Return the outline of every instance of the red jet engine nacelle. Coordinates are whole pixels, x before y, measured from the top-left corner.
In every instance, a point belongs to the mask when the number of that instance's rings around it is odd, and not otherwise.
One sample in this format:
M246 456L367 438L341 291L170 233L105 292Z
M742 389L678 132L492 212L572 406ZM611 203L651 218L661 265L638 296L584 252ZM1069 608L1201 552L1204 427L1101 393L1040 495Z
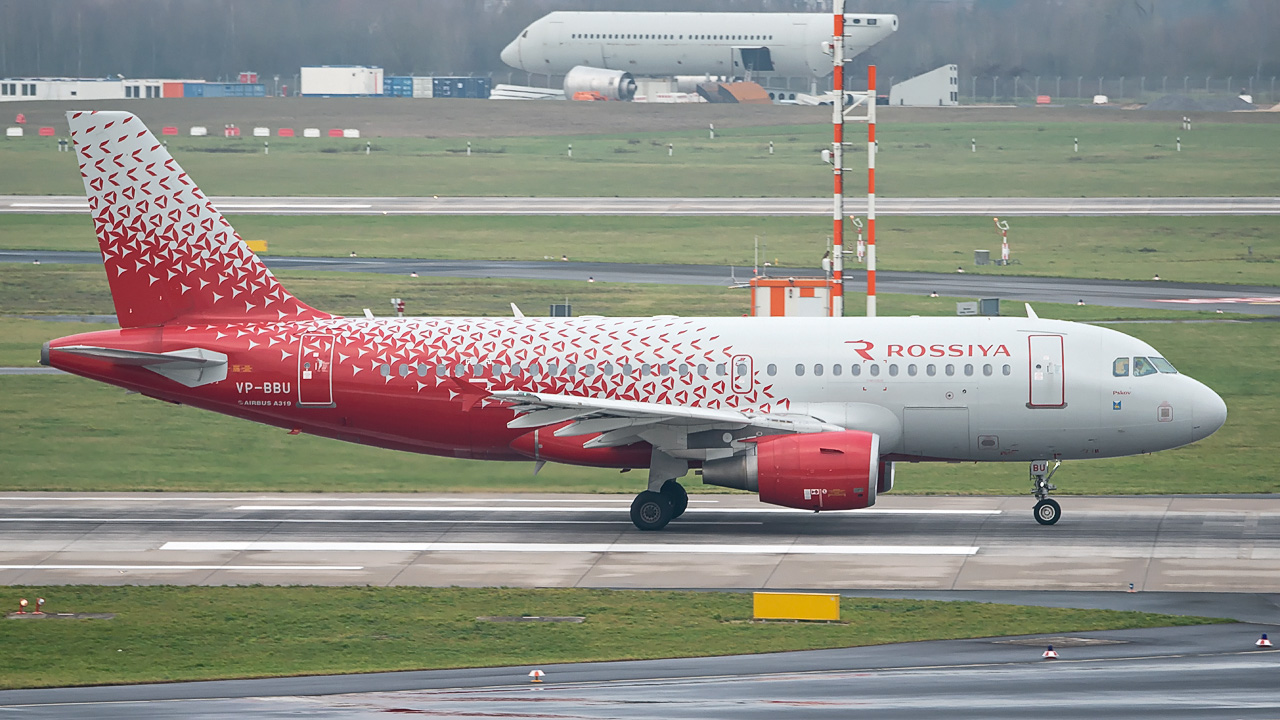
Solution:
M813 511L858 509L874 505L880 474L879 436L874 433L851 431L771 436L754 439L755 451L734 457L704 463L703 483L758 492L762 502Z

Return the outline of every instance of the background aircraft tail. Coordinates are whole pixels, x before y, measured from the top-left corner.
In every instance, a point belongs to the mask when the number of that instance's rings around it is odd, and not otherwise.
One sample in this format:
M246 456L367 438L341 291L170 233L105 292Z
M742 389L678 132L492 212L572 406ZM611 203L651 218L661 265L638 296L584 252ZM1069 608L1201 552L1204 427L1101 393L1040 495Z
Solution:
M175 322L198 323L256 322L312 319L330 316L298 301L284 289L159 142L137 117L127 112L72 112L67 115L120 327L152 326Z

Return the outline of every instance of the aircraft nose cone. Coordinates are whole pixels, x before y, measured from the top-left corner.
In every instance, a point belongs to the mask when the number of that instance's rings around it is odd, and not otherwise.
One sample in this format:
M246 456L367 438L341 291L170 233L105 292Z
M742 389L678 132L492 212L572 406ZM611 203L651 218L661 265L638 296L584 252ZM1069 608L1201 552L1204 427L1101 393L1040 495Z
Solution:
M1223 399L1215 392L1207 386L1198 383L1198 387L1194 402L1194 417L1201 437L1207 437L1211 435L1223 426L1227 418L1227 407Z
M519 50L519 37L507 45L501 52L500 57L503 62L509 66L521 69L524 69L520 63Z

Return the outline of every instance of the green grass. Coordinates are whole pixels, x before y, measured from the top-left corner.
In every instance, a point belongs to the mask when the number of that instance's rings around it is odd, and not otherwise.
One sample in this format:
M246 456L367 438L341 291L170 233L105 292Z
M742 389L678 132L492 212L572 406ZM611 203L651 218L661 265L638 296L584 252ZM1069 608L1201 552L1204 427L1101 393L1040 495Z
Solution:
M1029 607L963 602L844 598L840 605L845 624L751 623L751 597L745 594L650 591L295 587L8 587L5 600L36 596L47 597L50 612L115 612L112 620L0 621L0 689L513 665L530 666L569 662L705 656L857 646L923 640L1076 632L1211 623L1220 620L1130 612ZM584 623L481 623L477 615L585 615Z
M271 139L271 154L263 156L258 139L182 138L170 142L170 150L206 193L217 195L329 195L694 196L813 196L829 192L830 172L817 155L831 141L829 124L722 129L713 142L702 130L544 137L473 139L474 155L464 156L465 141L456 139L377 138L372 155L364 155L365 140ZM1103 196L1280 195L1280 174L1275 173L1272 149L1280 144L1280 123L1197 123L1195 131L1182 132L1171 122L1012 122L976 123L880 123L876 189L881 196ZM52 138L8 139L0 145L0 194L77 194L83 191L73 154L58 153ZM854 132L848 167L866 166L859 131ZM863 174L850 172L846 192L859 193ZM1072 152L1072 138L1080 138L1081 152ZM666 143L675 144L675 155L667 158ZM970 139L978 140L978 153L970 152ZM573 145L574 159L565 157L568 143ZM1182 152L1174 150L1177 136L1182 136ZM770 140L776 145L773 156L766 151Z
M634 263L711 264L736 267L745 277L753 261L754 240L760 238L760 261L787 267L816 267L831 237L829 218L730 217L456 217L356 216L314 217L240 216L231 219L244 239L269 241L269 255L347 257L352 250L364 257L519 260L561 259ZM974 267L973 249L987 249L998 258L1001 241L989 217L939 218L889 217L878 220L878 262L881 270L953 272L958 265L975 274L1053 276L1147 280L1157 274L1169 281L1280 285L1280 216L1224 217L1014 218L1010 236L1017 265ZM97 250L96 240L87 216L0 215L0 249Z

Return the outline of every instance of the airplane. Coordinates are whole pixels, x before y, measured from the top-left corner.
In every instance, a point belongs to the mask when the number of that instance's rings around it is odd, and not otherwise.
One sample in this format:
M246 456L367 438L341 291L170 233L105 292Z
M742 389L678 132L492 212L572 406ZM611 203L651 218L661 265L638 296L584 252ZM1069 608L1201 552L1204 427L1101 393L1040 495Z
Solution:
M550 13L528 26L500 53L502 61L512 67L534 73L565 75L565 94L570 97L576 91L600 91L610 99L629 100L636 94L635 77L719 76L748 78L754 72L819 79L832 73L832 62L823 45L831 40L833 15L817 13L581 12L559 11ZM895 33L898 23L896 14L845 14L846 58L853 57Z
M756 492L762 502L814 511L866 508L892 487L897 462L1030 462L1036 521L1051 526L1062 516L1049 481L1061 460L1125 456L1178 447L1209 436L1225 423L1227 408L1215 391L1177 370L1149 344L1107 328L1036 317L976 317L778 318L740 317L526 318L513 305L514 317L345 318L313 308L287 292L138 117L126 112L69 112L68 120L120 328L58 338L43 345L40 363L160 399L313 435L397 450L483 460L551 462L621 469L648 468L647 486L631 504L631 519L640 530L659 530L683 513L689 500L680 479L695 469L704 483Z

